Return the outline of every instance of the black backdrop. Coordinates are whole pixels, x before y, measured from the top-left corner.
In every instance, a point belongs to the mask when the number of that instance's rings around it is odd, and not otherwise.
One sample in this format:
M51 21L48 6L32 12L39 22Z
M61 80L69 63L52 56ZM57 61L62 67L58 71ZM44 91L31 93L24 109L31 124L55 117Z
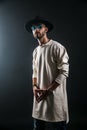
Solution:
M46 18L54 24L54 30L48 34L53 39L59 42L64 45L67 49L70 59L69 58L70 67L70 71L68 80L67 87L69 106L69 112L70 118L69 129L77 130L86 126L86 122L87 112L86 113L87 105L87 97L86 90L87 92L86 73L86 59L87 29L87 2L83 0L77 1L65 1L67 2L54 0L53 1L47 0L36 0L38 1L32 0L0 0L0 128L17 129L21 128L22 129L32 129L32 100L33 96L32 91L32 52L34 48L38 45L36 40L33 38L32 34L30 34L25 30L24 25L26 21L31 19L38 15L42 16L42 17Z

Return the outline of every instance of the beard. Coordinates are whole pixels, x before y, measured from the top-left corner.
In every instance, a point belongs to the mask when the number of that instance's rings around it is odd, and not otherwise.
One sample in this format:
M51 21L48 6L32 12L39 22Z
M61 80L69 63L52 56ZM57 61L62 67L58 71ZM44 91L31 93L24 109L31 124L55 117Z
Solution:
M35 39L41 39L45 34L45 32L42 33L36 32L34 36Z

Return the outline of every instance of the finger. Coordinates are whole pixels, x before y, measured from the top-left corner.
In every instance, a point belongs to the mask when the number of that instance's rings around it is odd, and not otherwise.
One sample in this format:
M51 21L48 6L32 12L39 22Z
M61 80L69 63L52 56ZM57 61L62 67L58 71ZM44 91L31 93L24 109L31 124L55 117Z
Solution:
M41 96L37 97L37 101L40 102L42 99L43 101L43 95L39 95Z
M41 89L35 89L36 92L45 92L47 90Z
M42 93L37 99L38 103L39 102L42 100L47 98L47 95L45 95Z

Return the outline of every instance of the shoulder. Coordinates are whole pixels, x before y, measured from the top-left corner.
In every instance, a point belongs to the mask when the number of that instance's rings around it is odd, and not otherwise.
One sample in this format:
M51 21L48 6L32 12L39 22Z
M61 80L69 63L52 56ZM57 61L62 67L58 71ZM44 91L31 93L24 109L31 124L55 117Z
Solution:
M53 48L52 51L53 49L53 54L56 56L63 57L61 56L66 56L67 58L68 54L65 46L58 42L53 40L52 46L53 44Z
M52 46L53 48L58 50L59 49L60 50L61 49L65 50L65 46L58 42L59 41L52 40Z
M38 46L33 50L33 54L34 56L37 52L37 50L39 46Z

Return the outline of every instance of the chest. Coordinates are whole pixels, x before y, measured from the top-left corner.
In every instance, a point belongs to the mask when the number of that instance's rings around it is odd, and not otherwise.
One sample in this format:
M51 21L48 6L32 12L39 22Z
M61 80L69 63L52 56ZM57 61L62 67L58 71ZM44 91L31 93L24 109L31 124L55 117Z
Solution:
M51 59L52 55L50 47L39 47L37 51L36 59L37 63L40 63L51 62Z

